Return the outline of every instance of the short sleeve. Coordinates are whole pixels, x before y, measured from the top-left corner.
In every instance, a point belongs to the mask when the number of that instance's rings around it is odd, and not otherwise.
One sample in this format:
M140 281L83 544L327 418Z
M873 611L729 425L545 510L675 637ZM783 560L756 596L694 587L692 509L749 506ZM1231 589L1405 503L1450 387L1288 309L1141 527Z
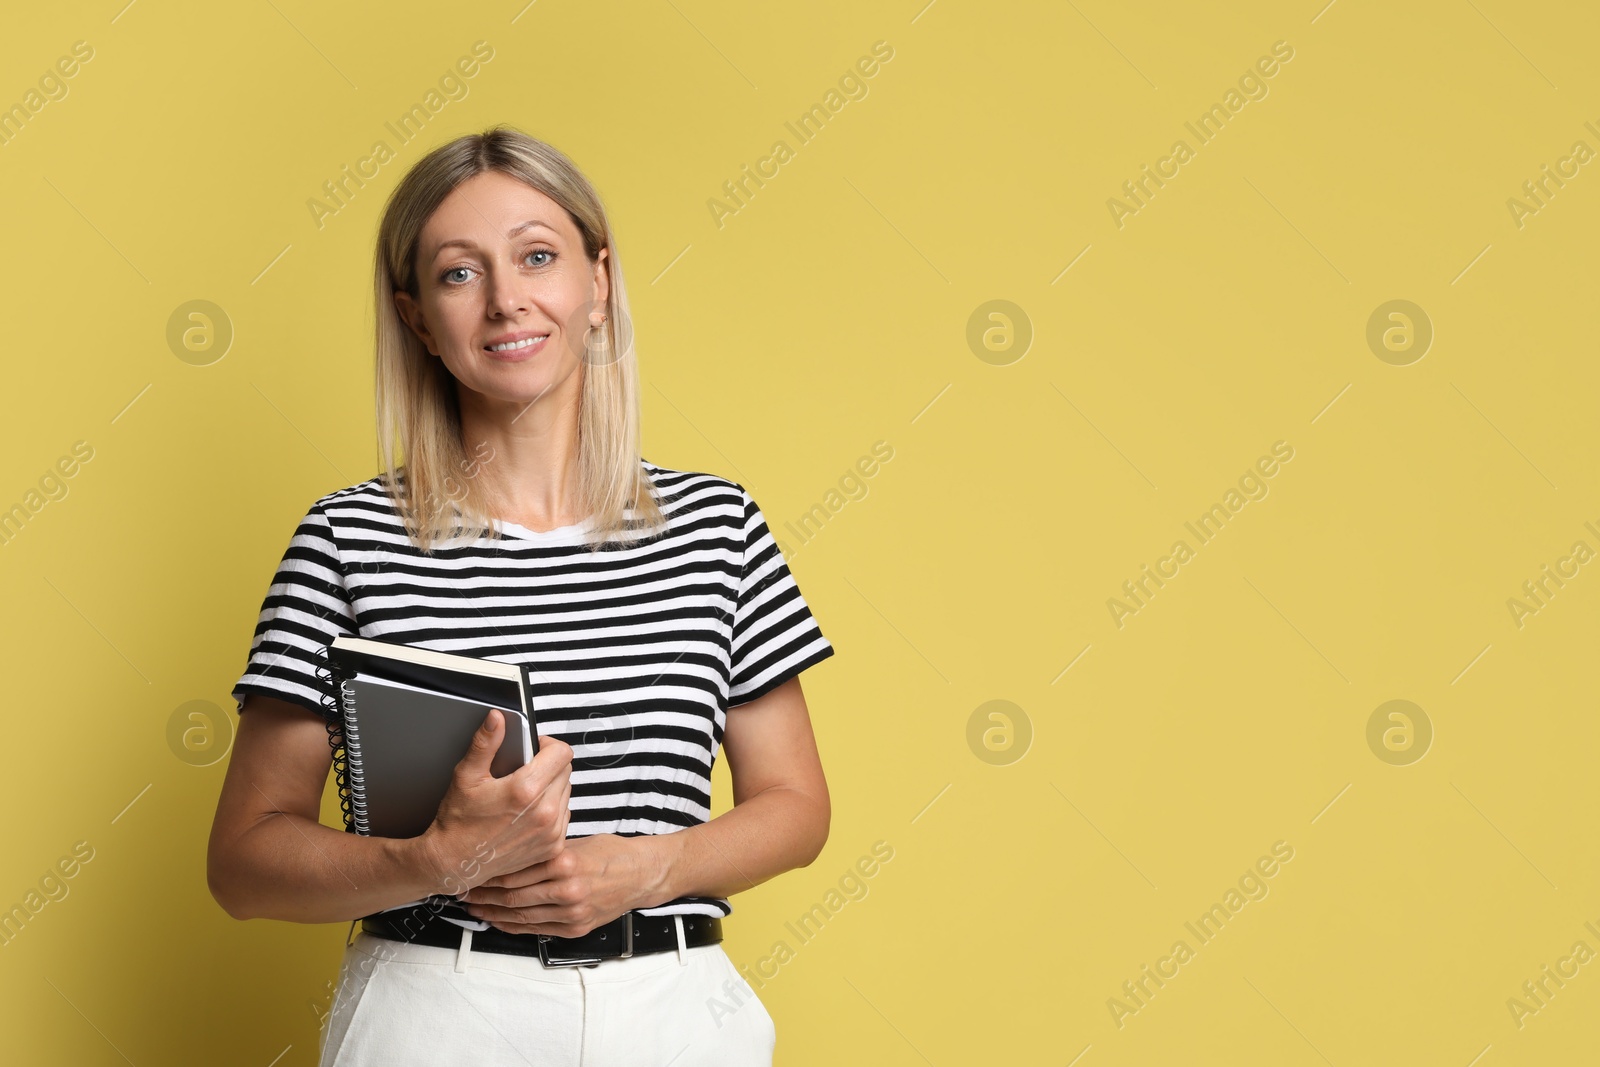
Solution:
M805 602L761 511L744 487L739 487L744 506L743 531L743 559L732 636L729 706L751 702L836 652Z
M295 530L266 595L255 628L245 670L231 693L241 711L246 694L255 692L297 704L325 717L324 695L327 688L316 671L325 665L325 648L338 634L356 635L355 616L332 529L319 503L314 504Z

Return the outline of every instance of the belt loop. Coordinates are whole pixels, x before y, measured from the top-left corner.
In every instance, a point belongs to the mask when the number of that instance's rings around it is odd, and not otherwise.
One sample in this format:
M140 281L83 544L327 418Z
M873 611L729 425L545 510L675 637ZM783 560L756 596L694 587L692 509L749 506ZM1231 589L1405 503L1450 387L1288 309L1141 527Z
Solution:
M688 965L685 957L686 945L682 914L674 914L673 919L675 928L678 954L680 965Z
M470 952L473 933L472 929L468 927L462 927L460 945L458 949L454 971L458 973L466 973L468 957Z

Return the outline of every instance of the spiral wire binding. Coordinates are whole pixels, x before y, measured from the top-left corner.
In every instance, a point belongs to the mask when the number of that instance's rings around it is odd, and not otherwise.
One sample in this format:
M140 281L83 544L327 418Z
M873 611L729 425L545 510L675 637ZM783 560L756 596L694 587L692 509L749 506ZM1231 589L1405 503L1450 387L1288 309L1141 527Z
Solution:
M350 787L353 824L356 832L364 835L369 833L369 829L359 737L355 716L355 695L352 680L341 680L340 684L345 732L346 758Z
M340 701L335 698L335 678L329 662L328 649L325 645L320 652L320 662L315 668L315 674L322 683L320 697L332 758L337 793L345 828L349 832L364 833L366 821L365 798L361 797L358 821L356 794L352 787L350 760L352 754L359 767L359 739L352 737L353 746L347 744L344 734L344 714ZM337 687L344 696L349 697L349 690L341 678Z

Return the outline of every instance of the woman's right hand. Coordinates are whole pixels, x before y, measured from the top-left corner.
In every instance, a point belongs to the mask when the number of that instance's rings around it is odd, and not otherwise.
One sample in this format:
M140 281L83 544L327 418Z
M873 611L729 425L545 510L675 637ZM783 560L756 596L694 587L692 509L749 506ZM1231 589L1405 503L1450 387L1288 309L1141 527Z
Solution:
M432 825L416 840L425 864L439 876L441 894L458 895L495 876L549 860L563 849L568 826L572 751L569 745L552 737L540 735L538 752L530 763L499 779L492 776L489 768L505 734L503 712L492 708L454 772L452 780Z

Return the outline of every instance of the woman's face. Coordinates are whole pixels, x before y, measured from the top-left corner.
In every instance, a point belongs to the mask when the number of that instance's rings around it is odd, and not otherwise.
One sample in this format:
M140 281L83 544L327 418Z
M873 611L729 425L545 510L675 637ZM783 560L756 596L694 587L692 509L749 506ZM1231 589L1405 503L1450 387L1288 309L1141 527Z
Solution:
M553 408L577 403L582 384L584 344L591 310L604 312L608 291L603 248L596 261L588 261L576 224L553 199L500 171L486 171L463 182L444 199L423 227L418 246L419 301L402 291L394 295L401 316L459 382L461 401L487 411L502 407L513 419L543 397ZM504 344L531 340L525 347L506 350Z

